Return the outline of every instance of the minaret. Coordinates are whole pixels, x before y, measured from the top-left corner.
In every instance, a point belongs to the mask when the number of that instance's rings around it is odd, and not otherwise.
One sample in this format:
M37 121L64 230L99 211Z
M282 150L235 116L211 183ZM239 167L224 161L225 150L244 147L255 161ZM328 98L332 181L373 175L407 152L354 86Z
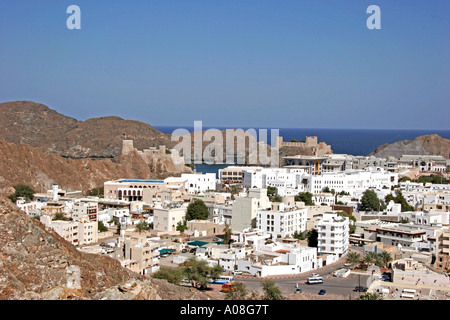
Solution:
M53 201L58 201L58 185L57 183L53 183L53 190L52 188L53 194Z

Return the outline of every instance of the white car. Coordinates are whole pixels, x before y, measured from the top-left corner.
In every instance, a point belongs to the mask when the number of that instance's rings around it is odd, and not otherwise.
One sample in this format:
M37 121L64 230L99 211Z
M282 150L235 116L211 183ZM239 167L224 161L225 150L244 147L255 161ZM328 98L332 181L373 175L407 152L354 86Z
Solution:
M242 275L242 272L240 271L234 271L233 274L236 275Z

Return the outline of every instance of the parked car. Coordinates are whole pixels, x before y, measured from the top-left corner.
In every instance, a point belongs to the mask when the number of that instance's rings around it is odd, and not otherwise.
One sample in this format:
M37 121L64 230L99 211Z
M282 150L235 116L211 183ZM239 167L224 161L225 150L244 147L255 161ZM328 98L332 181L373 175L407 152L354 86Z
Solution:
M368 288L361 286L356 286L354 290L352 291L359 292L365 292L369 289Z
M242 271L234 271L233 274L236 275L242 275Z
M302 293L302 289L300 288L296 288L295 293L297 294L298 293Z
M321 289L318 293L320 295L325 295L326 294L326 290L325 289Z

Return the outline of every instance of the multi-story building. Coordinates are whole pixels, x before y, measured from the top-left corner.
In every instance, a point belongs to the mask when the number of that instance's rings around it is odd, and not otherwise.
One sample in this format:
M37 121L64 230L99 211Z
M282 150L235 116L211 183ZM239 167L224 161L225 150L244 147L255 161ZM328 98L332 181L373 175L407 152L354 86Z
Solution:
M256 228L257 209L265 209L271 206L270 202L267 196L267 189L250 189L248 195L244 197L237 197L232 206L231 228L233 232L239 232L249 228Z
M436 260L435 265L439 269L447 271L450 270L450 227L446 226L448 227L443 228L441 236L441 240L438 245L437 250L437 256Z
M168 232L172 232L176 231L178 224L184 224L186 217L187 206L181 206L179 207L169 208L155 208L154 211L153 221L154 225L153 226L154 230Z
M318 253L323 253L336 255L341 256L348 252L349 244L349 218L339 215L335 213L325 213L322 217L317 223L318 241Z
M419 168L419 172L436 172L445 173L447 169L446 159L442 156L430 155L403 155L397 160L398 168L400 169Z
M72 221L52 220L51 216L45 215L40 216L40 222L44 224L47 227L53 229L57 233L63 238L74 245L86 245L98 242L98 222L89 222L87 218L82 219L79 221Z
M296 232L299 233L306 231L307 209L299 209L295 207L289 207L284 205L284 203L272 203L272 207L271 210L261 210L257 211L257 228L266 232L272 236L272 238L279 238L292 237Z
M79 221L82 216L87 216L89 219L89 221L97 221L98 207L98 203L94 202L76 202L73 204L72 211L72 219L75 221Z
M155 272L159 270L159 246L156 244L147 242L145 238L139 237L130 237L125 239L124 246L124 260L126 263L128 268L135 272L143 275Z

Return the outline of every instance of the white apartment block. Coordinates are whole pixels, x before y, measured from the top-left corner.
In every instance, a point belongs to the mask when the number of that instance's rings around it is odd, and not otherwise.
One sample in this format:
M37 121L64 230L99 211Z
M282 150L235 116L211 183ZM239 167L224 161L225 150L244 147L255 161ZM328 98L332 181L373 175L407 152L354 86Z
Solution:
M307 211L309 209L298 209L294 207L289 207L282 203L273 203L271 210L261 210L257 211L257 228L266 232L271 235L274 239L279 237L281 238L292 237L295 232L300 233L306 231Z
M40 210L44 203L39 201L26 202L26 200L22 198L19 198L16 202L16 206L17 206L28 215L33 216L39 215L40 214Z
M189 193L191 194L202 193L209 190L216 190L216 173L194 173L192 174L182 174L180 178L187 180L186 186Z
M335 204L335 197L333 194L329 193L321 193L317 194L313 194L312 199L315 205L326 205L330 206Z
M318 239L318 252L321 253L331 254L341 256L347 253L349 248L349 217L344 217L334 213L325 213L322 217L317 223Z
M302 174L306 172L302 169L273 168L253 168L251 169L243 169L242 171L243 179L242 183L245 188L266 188L269 186L273 187L288 188L296 188L301 182Z
M389 189L398 184L398 174L380 169L375 170L374 167L366 170L348 170L344 172L336 173L333 172L329 173L324 173L321 175L310 175L305 188L307 190L314 194L321 193L324 188L333 189L337 192L345 191L348 192L352 192L352 190L363 189L383 189L383 187Z
M429 226L421 224L420 225L412 223L413 224L392 224L367 228L366 232L370 233L368 239L377 241L387 245L396 246L402 250L407 251L416 251L423 250L433 252L436 250L436 243L433 239L441 232L442 227Z
M98 242L98 222L90 222L86 219L78 222L72 221L63 221L59 220L53 221L51 217L46 215L40 216L40 222L44 224L47 227L53 229L57 233L63 238L74 245L86 245Z

